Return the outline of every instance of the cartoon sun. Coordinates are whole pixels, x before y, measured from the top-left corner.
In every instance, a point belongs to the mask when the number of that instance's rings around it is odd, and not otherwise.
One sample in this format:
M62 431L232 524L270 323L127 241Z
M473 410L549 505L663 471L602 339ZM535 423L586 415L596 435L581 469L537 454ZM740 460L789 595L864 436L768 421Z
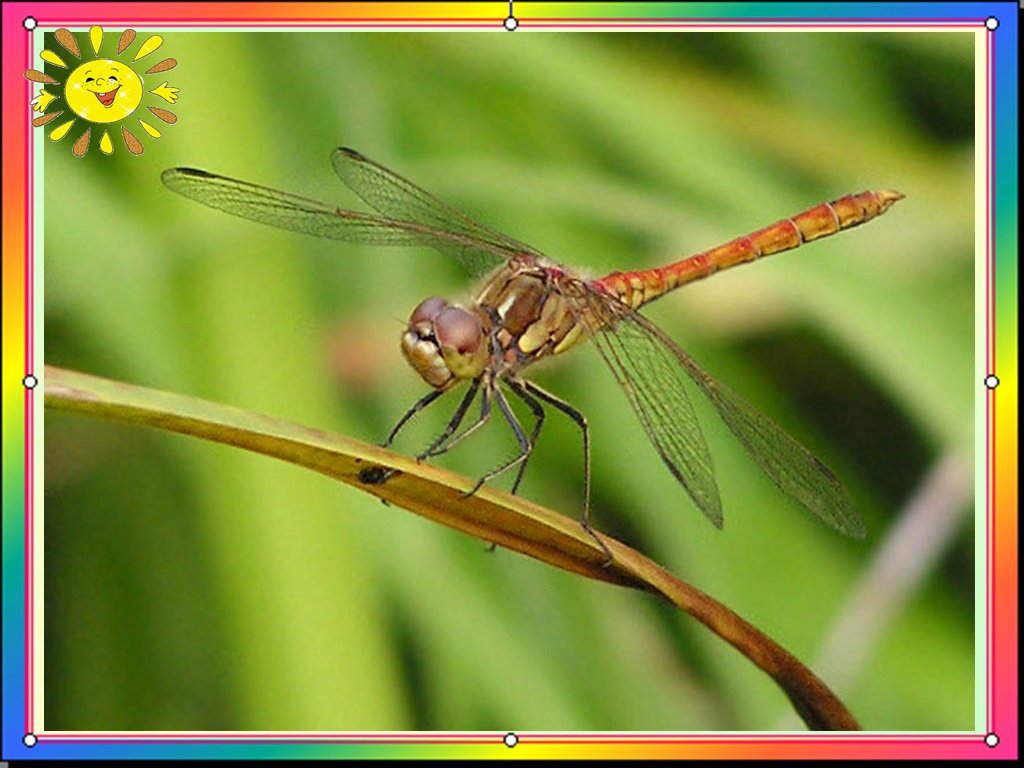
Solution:
M104 34L101 27L95 25L90 31L90 43L96 58L82 63L65 78L63 98L69 109L76 116L53 129L47 136L57 142L65 137L79 118L93 124L108 124L127 119L138 109L146 93L143 77L128 64L113 58L98 58ZM76 58L81 58L77 41L68 29L58 29L55 34L57 41ZM145 41L131 60L132 64L156 51L163 43L163 37L153 35ZM148 92L171 104L175 103L179 89L170 86L165 82ZM49 105L61 97L42 90L30 103L35 111L45 112ZM121 131L126 148L134 155L143 153L143 144L122 124ZM87 128L72 147L73 155L83 157L88 150L92 128ZM136 38L135 30L127 30L119 37L116 56L121 56ZM59 81L37 70L29 69L24 75L29 81L59 85ZM149 106L148 111L167 124L174 124L178 117L165 109ZM166 59L146 70L145 75L161 73L174 68L177 63L175 59ZM61 56L47 49L42 52L41 59L63 69L69 68ZM109 132L104 129L99 145L101 152L110 155L115 148ZM62 110L45 114L31 122L38 128L63 114ZM137 117L143 130L154 139L163 135L157 128Z

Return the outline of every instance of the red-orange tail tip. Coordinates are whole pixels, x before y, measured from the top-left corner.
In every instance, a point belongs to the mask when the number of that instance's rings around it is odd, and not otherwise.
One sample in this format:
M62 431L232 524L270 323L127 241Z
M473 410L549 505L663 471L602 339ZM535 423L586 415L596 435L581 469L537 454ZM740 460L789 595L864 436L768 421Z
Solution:
M891 190L879 190L875 192L875 194L879 201L883 210L886 209L896 202L904 198L906 196L899 192Z

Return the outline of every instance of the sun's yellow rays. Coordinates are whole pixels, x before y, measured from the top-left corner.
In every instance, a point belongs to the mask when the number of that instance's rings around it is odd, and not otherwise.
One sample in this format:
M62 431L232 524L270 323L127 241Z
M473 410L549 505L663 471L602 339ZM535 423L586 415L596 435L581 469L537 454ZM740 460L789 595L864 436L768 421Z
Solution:
M44 50L41 54L41 58L45 61L56 66L63 68L67 68L67 65L61 57L54 53L48 50Z
M163 44L163 38L159 36L154 35L147 40L140 48L133 61L137 61L156 50Z

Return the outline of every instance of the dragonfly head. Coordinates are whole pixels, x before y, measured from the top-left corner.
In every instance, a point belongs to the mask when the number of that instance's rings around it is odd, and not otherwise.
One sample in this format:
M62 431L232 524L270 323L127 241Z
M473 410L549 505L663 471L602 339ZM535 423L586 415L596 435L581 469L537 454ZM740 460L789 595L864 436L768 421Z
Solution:
M420 303L412 313L401 343L402 352L410 364L428 384L438 389L446 389L462 380L475 379L483 372L489 358L485 331L480 317L441 298L431 297Z

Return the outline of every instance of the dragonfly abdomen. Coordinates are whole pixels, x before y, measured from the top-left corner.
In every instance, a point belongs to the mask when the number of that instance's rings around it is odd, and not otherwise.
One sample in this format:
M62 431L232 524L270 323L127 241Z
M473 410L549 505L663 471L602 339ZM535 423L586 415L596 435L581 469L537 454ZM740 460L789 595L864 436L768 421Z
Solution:
M882 190L864 192L821 204L796 215L712 249L663 267L627 272L614 272L595 281L602 289L617 296L623 302L636 309L685 284L725 269L769 255L796 248L803 244L867 222L883 213L904 195L894 191Z

